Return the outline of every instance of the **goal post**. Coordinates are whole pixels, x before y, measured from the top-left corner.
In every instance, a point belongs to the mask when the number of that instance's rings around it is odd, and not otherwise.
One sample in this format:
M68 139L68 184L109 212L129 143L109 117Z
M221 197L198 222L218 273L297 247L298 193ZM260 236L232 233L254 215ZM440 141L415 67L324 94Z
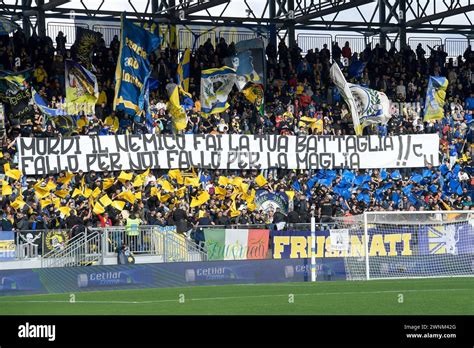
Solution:
M465 277L474 276L474 211L423 211L403 212L392 212L367 212L362 215L336 218L335 229L347 229L349 233L349 241L348 248L341 255L344 259L347 280L390 279L444 277Z

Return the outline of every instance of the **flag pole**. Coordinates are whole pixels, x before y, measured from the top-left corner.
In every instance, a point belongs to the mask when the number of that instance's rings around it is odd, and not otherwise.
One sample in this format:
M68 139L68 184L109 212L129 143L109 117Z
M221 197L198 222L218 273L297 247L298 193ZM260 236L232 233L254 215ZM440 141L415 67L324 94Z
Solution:
M316 256L315 258L316 252L316 238L315 234L316 226L316 220L314 215L314 211L312 212L311 221L311 244L312 242L311 249L311 282L315 282L317 277L316 262Z

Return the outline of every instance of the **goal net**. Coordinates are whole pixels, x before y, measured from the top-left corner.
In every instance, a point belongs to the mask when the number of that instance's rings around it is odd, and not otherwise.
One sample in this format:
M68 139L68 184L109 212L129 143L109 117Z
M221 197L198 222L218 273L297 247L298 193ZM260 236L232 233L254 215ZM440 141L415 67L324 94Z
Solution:
M335 232L344 231L349 236L341 254L344 258L347 280L406 278L449 277L460 276L474 276L474 213L470 211L444 211L440 212L369 212L359 216L353 216L336 219Z

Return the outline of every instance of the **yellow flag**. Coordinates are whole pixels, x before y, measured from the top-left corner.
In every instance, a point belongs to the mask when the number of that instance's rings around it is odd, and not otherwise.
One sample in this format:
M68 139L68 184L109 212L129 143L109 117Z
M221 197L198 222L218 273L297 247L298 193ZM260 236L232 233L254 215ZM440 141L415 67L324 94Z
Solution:
M60 212L64 217L68 217L70 214L71 208L67 206L62 206L64 207L59 207L58 209Z
M58 197L65 199L69 194L69 191L67 190L58 190L53 193Z
M59 183L65 184L69 184L72 179L73 177L74 179L74 174L70 172L67 172L65 176L61 178L60 178L56 181Z
M113 178L105 178L103 181L103 190L107 190L109 188L114 185L115 179Z
M180 170L179 169L175 169L173 170L169 170L168 172L168 176L171 178L176 180L178 184L182 185L184 181L183 180L182 174Z
M201 206L203 204L207 202L210 198L210 196L208 192L207 191L203 191L197 198L193 198L191 203L190 206L191 207Z
M169 181L165 180L163 180L162 185L163 190L167 192L174 192L174 188Z
M218 184L224 186L228 185L229 183L229 179L227 177L221 176L220 176L218 180Z
M142 198L142 192L137 192L135 193L135 197L137 200L141 200Z
M252 203L248 203L247 206L247 207L249 211L253 211L256 210L257 207L255 203L253 201Z
M159 191L158 190L156 187L152 187L151 190L151 196L158 196Z
M163 203L167 201L171 196L168 194L164 195L158 194L158 199L161 200L159 201Z
M5 173L11 170L10 166L10 162L9 164L8 162L4 164L4 171Z
M42 209L43 209L47 206L51 204L53 204L52 200L48 198L40 200L40 205Z
M181 198L184 197L186 191L186 187L182 187L175 192L177 196Z
M293 200L295 193L295 192L291 190L289 191L285 191L286 195L287 193L288 198L290 201Z
M84 192L82 194L85 198L89 198L93 192L92 189L88 188L85 188Z
M15 209L15 210L22 209L25 205L26 204L21 197L22 196L18 196L15 200L15 201L11 203L11 207Z
M2 187L2 195L5 196L11 195L13 192L12 187L4 182L3 186Z
M93 198L94 198L98 197L101 193L102 192L99 187L96 187L92 193L93 194L91 194Z
M49 195L49 191L46 190L46 189L39 187L35 187L35 196L39 199L41 199Z
M16 169L11 169L5 172L6 177L7 176L14 179L15 180L19 180L22 174L20 170Z
M150 168L148 168L148 169L140 175L144 178L145 178L149 175L150 171Z
M215 187L215 191L216 195L220 195L225 196L227 195L227 190L223 188L219 187Z
M118 198L123 198L132 204L134 204L136 198L134 194L129 191L124 191L118 195Z
M262 174L260 174L255 180L255 181L259 187L261 187L265 185L266 183L267 185L267 180L264 178Z
M233 208L231 208L231 212L230 215L231 217L235 217L241 215L241 212L240 211Z
M204 210L200 210L198 214L198 218L200 218L204 217L205 213L205 211Z
M122 211L125 205L125 202L118 200L114 200L111 204L112 207L121 211Z
M61 203L61 199L56 197L57 198L53 198L52 200L52 204L53 203L56 209L58 209L60 207Z
M72 195L72 199L73 198L79 195L82 195L82 191L81 190L76 188L76 190L75 188Z
M112 204L112 201L106 193L105 195L100 198L99 201L104 207L106 207Z
M247 193L249 186L249 184L243 182L240 184L240 188L242 192L243 193Z
M138 177L137 175L133 183L133 187L138 187L143 185L144 183L144 179L139 175Z
M246 195L246 197L244 199L246 200L247 204L249 204L253 203L255 199L256 193L255 189L252 189L250 193L251 194Z
M240 187L243 181L243 178L239 177L236 177L232 179L231 183L232 185Z
M177 85L173 90L170 96L169 102L167 104L167 109L172 117L174 127L177 131L186 129L187 124L187 120L186 113L184 109L180 104L179 97L179 91Z
M133 176L133 174L132 173L128 173L124 171L121 171L120 175L118 176L118 180L124 183L131 180Z
M46 186L45 188L48 192L56 189L57 185L55 182L51 181L49 181Z
M98 202L96 202L93 208L93 212L97 215L104 213L105 211L104 207Z
M41 186L44 180L42 179L40 180L35 184L32 186L36 189L41 188Z
M190 186L197 187L200 185L200 178L197 177L195 178L186 177L184 183L186 186Z

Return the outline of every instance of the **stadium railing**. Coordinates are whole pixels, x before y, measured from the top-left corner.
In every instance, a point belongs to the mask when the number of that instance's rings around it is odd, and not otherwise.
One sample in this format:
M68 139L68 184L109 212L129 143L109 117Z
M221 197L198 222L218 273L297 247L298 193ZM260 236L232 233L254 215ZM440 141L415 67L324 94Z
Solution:
M106 247L104 248L105 256L113 256L121 249L123 245L127 246L131 252L135 255L149 256L156 255L162 256L164 262L182 261L203 261L207 259L206 253L193 241L189 239L186 235L177 233L173 226L161 227L163 226L144 225L138 227L137 235L130 235L124 226L109 227L103 228L91 228L90 230L99 232L105 234Z

